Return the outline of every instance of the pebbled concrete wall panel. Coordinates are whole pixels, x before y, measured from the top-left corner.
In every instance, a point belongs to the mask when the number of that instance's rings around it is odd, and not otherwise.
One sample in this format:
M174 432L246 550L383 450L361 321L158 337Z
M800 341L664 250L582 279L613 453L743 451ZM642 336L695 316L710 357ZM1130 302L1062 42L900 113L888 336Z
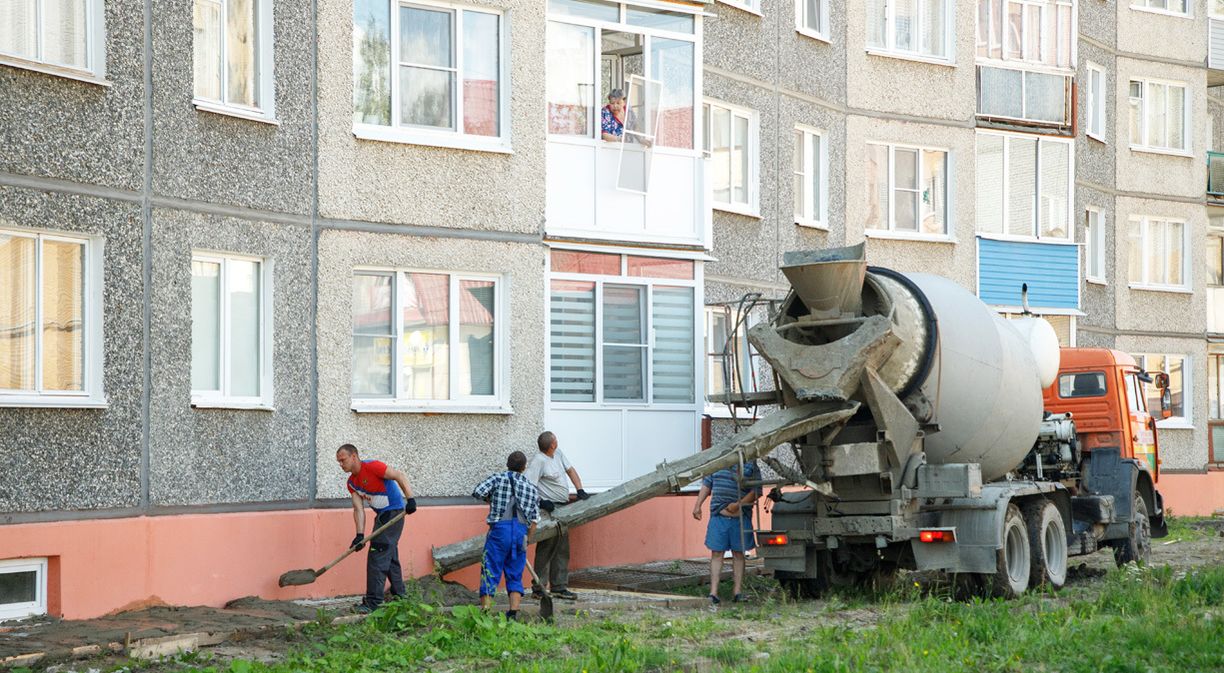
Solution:
M199 110L194 106L192 0L159 0L154 16L154 44L153 79L154 103L154 191L161 195L288 213L308 214L312 206L312 49L314 40L310 3L275 0L273 7L275 115L278 125ZM340 58L321 57L348 63L351 52L345 51Z
M151 355L152 375L150 457L150 500L154 506L301 500L309 498L310 451L311 315L310 267L311 229L302 226L269 224L162 209L154 211ZM259 257L272 263L273 410L192 408L191 404L192 326L191 301L191 261L193 250Z
M345 497L344 478L335 461L335 448L348 441L358 446L364 457L381 459L407 474L417 496L465 496L484 477L504 467L506 455L513 450L522 450L530 456L543 426L548 364L544 359L546 332L544 275L546 248L536 245L335 231L323 231L319 242L318 367L319 413L317 435L318 497L325 498ZM351 410L352 333L352 280L354 268L362 266L497 273L508 283L505 303L510 360L509 397L513 414L427 413L356 413Z
M545 3L534 0L511 0L503 3L480 0L469 4L506 10L511 38L510 62L509 118L502 121L512 129L513 154L507 154L357 139L353 134L352 0L320 0L318 4L319 52L337 56L319 59L319 94L320 213L329 218L527 233L541 232L544 218L545 148L545 41Z
M1204 334L1206 327L1206 297L1204 292L1206 268L1205 249L1201 242L1205 240L1207 220L1206 211L1201 205L1130 197L1117 197L1115 208L1116 214L1114 231L1118 242L1114 250L1114 277L1118 289L1116 305L1114 310L1117 328L1123 330L1163 331L1172 334ZM1128 227L1131 216L1165 217L1180 219L1186 221L1186 266L1188 277L1187 286L1196 292L1165 291L1130 288Z
M0 64L0 148L0 171L62 179L134 191L141 188L143 177L144 145L143 8L141 2L104 2L106 29L106 77L109 87Z
M1206 89L1206 70L1118 57L1116 79L1121 85L1115 87L1111 96L1116 111L1129 111L1129 83L1132 76L1185 83L1187 96L1191 109L1187 130L1190 140L1190 152L1184 155L1152 152L1130 149L1130 130L1129 113L1116 115L1113 129L1119 145L1116 170L1117 188L1121 191L1167 195L1201 199L1206 185L1206 163L1203 159L1206 149L1207 98L1203 93Z
M1114 187L1118 153L1127 151L1129 127L1128 106L1119 107L1116 103L1127 99L1125 90L1120 91L1119 86L1126 87L1126 82L1121 81L1117 75L1116 60L1112 54L1089 43L1080 41L1078 54L1077 93L1078 132L1075 144L1075 158L1076 180L1110 188ZM1088 137L1089 119L1089 62L1104 69L1105 79L1105 100L1101 102L1105 111L1103 131L1104 139ZM1119 120L1120 116L1127 117L1126 121Z
M1118 226L1113 196L1081 185L1076 188L1075 231L1076 240L1082 245L1080 258L1081 270L1081 310L1086 314L1077 318L1077 324L1108 328L1116 328L1114 308L1119 288L1126 288L1125 284L1120 285L1117 279L1117 246L1125 244L1125 229ZM1104 240L1103 263L1104 283L1091 282L1086 279L1088 258L1087 225L1087 208L1099 211L1100 223L1104 230ZM1076 339L1081 339L1084 333L1080 332Z
M1123 335L1117 337L1117 348L1127 353L1176 354L1187 356L1186 364L1188 373L1192 428L1182 427L1158 427L1160 457L1163 469L1204 469L1208 460L1208 439L1206 425L1208 402L1208 388L1206 379L1207 345L1201 338L1145 337Z
M141 214L139 204L0 187L0 227L103 236L103 310L104 392L108 405L105 409L58 409L0 408L0 459L7 467L0 471L0 513L85 510L139 506L141 499L141 416L143 385L143 266Z

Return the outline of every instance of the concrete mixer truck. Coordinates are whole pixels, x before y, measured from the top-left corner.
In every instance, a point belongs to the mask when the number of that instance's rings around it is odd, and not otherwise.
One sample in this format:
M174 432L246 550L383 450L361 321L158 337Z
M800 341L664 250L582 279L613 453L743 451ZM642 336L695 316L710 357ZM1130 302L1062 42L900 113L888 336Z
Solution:
M1110 549L1119 564L1147 559L1152 537L1166 535L1161 494L1156 488L1159 464L1154 419L1146 410L1143 382L1159 385L1167 414L1167 378L1149 378L1126 353L1104 349L1060 349L1052 326L1038 317L1005 320L965 289L946 278L866 266L862 246L786 254L782 270L793 287L771 320L748 330L749 341L772 368L778 385L771 401L789 408L820 402L856 405L848 420L816 429L763 458L777 476L771 479L772 523L756 533L764 566L797 595L814 595L836 585L860 584L903 568L952 572L958 583L978 593L1015 596L1038 584L1061 587L1067 577L1068 557Z

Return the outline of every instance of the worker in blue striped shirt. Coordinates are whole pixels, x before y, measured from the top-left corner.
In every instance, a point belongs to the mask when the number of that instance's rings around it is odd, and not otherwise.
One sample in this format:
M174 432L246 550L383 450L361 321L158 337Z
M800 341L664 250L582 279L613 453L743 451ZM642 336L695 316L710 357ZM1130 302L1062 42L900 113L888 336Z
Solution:
M696 520L701 520L703 503L710 498L710 519L707 526L705 545L711 551L709 599L712 607L720 604L718 589L725 552L730 551L732 555L733 577L733 602L743 602L742 583L745 566L745 552L755 548L752 518L752 504L760 495L760 487L744 487L743 481L760 479L760 472L755 462L749 462L739 466L718 471L703 479L692 514Z

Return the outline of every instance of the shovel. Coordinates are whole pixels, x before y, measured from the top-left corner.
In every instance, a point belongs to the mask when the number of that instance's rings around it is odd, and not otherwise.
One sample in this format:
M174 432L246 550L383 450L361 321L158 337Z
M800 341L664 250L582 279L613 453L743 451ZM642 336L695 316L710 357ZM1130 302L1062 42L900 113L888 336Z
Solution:
M529 560L525 559L526 565L536 585L540 587L542 594L539 599L540 603L540 608L539 613L540 617L546 621L552 621L554 609L552 597L547 589L545 589Z
M307 585L314 582L317 578L356 551L358 545L352 545L345 552L333 561L318 570L307 569L291 570L281 575L278 582L280 587ZM364 540L359 544L368 543L393 524L401 520L406 515L402 509L398 514L385 523L374 530L369 537Z

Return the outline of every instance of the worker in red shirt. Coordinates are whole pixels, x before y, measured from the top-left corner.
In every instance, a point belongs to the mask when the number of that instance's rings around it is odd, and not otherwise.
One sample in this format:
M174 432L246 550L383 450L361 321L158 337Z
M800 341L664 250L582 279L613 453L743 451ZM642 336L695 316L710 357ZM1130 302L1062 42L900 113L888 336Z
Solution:
M365 544L365 504L369 505L376 513L374 528L382 526L401 512L412 515L416 510L416 502L406 476L401 472L377 460L361 460L356 447L351 444L344 444L337 450L336 459L343 470L348 473L347 488L351 495L356 534L350 545L360 550ZM359 613L371 612L383 603L386 585L389 580L391 596L398 598L406 594L398 552L398 544L404 525L402 518L370 541L370 550L367 557L367 572L366 591L362 601L356 608Z

